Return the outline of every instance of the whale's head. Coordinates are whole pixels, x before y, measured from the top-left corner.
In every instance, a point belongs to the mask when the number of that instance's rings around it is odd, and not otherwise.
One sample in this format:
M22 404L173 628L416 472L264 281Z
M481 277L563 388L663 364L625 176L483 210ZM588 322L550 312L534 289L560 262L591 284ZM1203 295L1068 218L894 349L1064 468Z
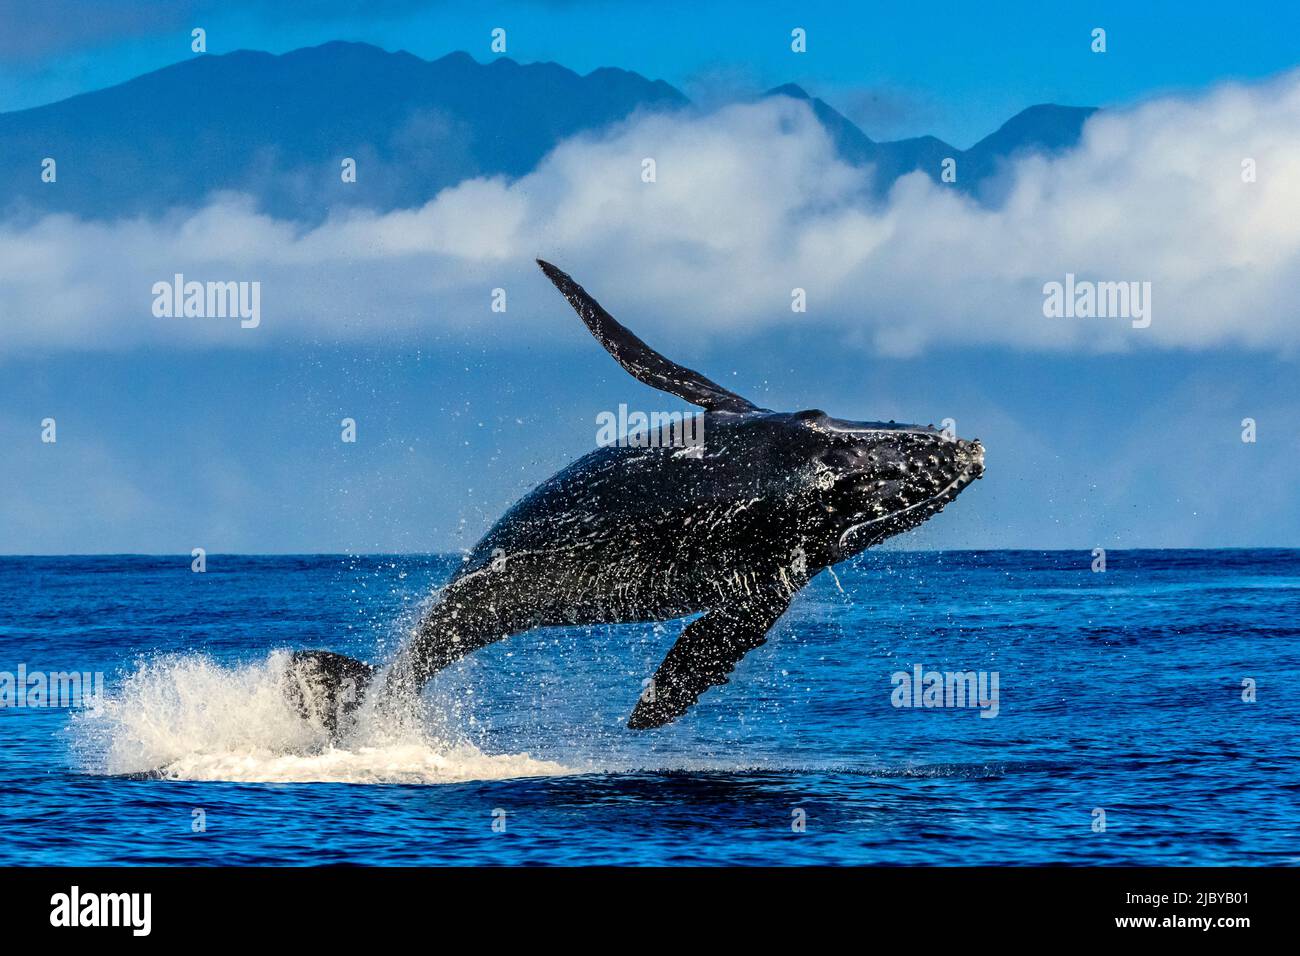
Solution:
M826 542L835 560L841 560L925 521L949 503L984 472L984 448L978 440L968 441L928 426L838 420L817 409L791 414L786 427L795 430L800 453L807 466L803 472L808 501L820 512L817 523L835 540Z

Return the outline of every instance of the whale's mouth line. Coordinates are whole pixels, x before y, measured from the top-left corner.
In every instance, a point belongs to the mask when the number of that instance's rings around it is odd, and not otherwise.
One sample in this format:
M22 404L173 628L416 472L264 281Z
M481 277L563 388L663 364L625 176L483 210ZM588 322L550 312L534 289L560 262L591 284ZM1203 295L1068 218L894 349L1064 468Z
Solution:
M837 548L842 551L850 535L864 529L893 520L914 510L930 506L942 500L955 498L954 489L960 490L966 485L982 476L983 468L973 464L964 469L945 487L930 497L888 514L851 525L842 532L837 542Z

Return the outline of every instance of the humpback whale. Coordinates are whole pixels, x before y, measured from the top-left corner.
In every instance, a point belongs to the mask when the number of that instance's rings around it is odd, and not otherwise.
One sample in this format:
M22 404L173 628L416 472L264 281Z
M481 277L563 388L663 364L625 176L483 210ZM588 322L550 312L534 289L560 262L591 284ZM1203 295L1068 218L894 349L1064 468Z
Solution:
M762 644L793 598L818 572L927 520L984 473L984 450L979 441L962 440L928 426L837 419L818 409L782 413L764 408L658 353L615 319L568 274L540 259L537 263L605 349L634 378L703 409L703 447L685 449L653 441L601 446L547 479L506 512L470 553L384 671L329 651L295 653L290 671L291 694L303 714L316 713L333 732L373 685L381 703L415 696L440 669L486 645L537 627L667 621L699 615L689 622L637 698L626 726L641 730L660 727L685 714L706 690L725 683L742 657Z

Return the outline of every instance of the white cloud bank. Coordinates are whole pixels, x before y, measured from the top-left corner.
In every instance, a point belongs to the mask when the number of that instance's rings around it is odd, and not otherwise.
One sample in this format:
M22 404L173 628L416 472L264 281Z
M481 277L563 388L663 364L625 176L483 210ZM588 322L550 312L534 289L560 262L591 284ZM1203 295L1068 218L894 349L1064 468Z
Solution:
M1013 166L1006 202L990 209L917 173L900 180L883 203L870 199L865 172L843 164L805 105L785 98L729 107L695 118L641 116L599 137L580 137L562 144L532 173L514 182L475 179L445 191L421 209L334 219L311 231L257 214L241 196L159 221L88 222L62 215L0 228L0 355L60 348L87 349L215 343L242 346L301 341L421 341L450 326L509 327L520 335L545 337L551 325L527 321L541 309L564 308L531 262L539 254L573 273L615 313L653 341L770 326L806 327L885 354L910 354L938 346L978 344L1026 349L1245 348L1292 354L1300 335L1300 72L1259 85L1225 86L1196 97L1166 98L1092 118L1077 149L1052 160L1032 156ZM151 287L180 271L187 279L260 281L262 316L257 329L240 329L238 319L155 318ZM1142 330L1122 318L1045 318L1043 286L1068 274L1083 280L1151 282L1152 322ZM495 287L508 290L507 317L489 309ZM807 313L791 312L791 291L806 289ZM656 160L657 183L641 182L644 157ZM1245 159L1255 161L1256 182L1242 182Z

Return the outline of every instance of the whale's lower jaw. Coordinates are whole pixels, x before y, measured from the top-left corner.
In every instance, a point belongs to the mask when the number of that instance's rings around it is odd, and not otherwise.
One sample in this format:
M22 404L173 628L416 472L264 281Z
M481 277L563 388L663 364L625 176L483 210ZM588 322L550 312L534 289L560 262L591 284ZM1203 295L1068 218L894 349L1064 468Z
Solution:
M982 477L983 469L982 464L965 469L944 488L932 496L890 513L852 524L841 533L837 542L837 548L842 560L883 541L890 537L917 526L937 514L974 481Z

